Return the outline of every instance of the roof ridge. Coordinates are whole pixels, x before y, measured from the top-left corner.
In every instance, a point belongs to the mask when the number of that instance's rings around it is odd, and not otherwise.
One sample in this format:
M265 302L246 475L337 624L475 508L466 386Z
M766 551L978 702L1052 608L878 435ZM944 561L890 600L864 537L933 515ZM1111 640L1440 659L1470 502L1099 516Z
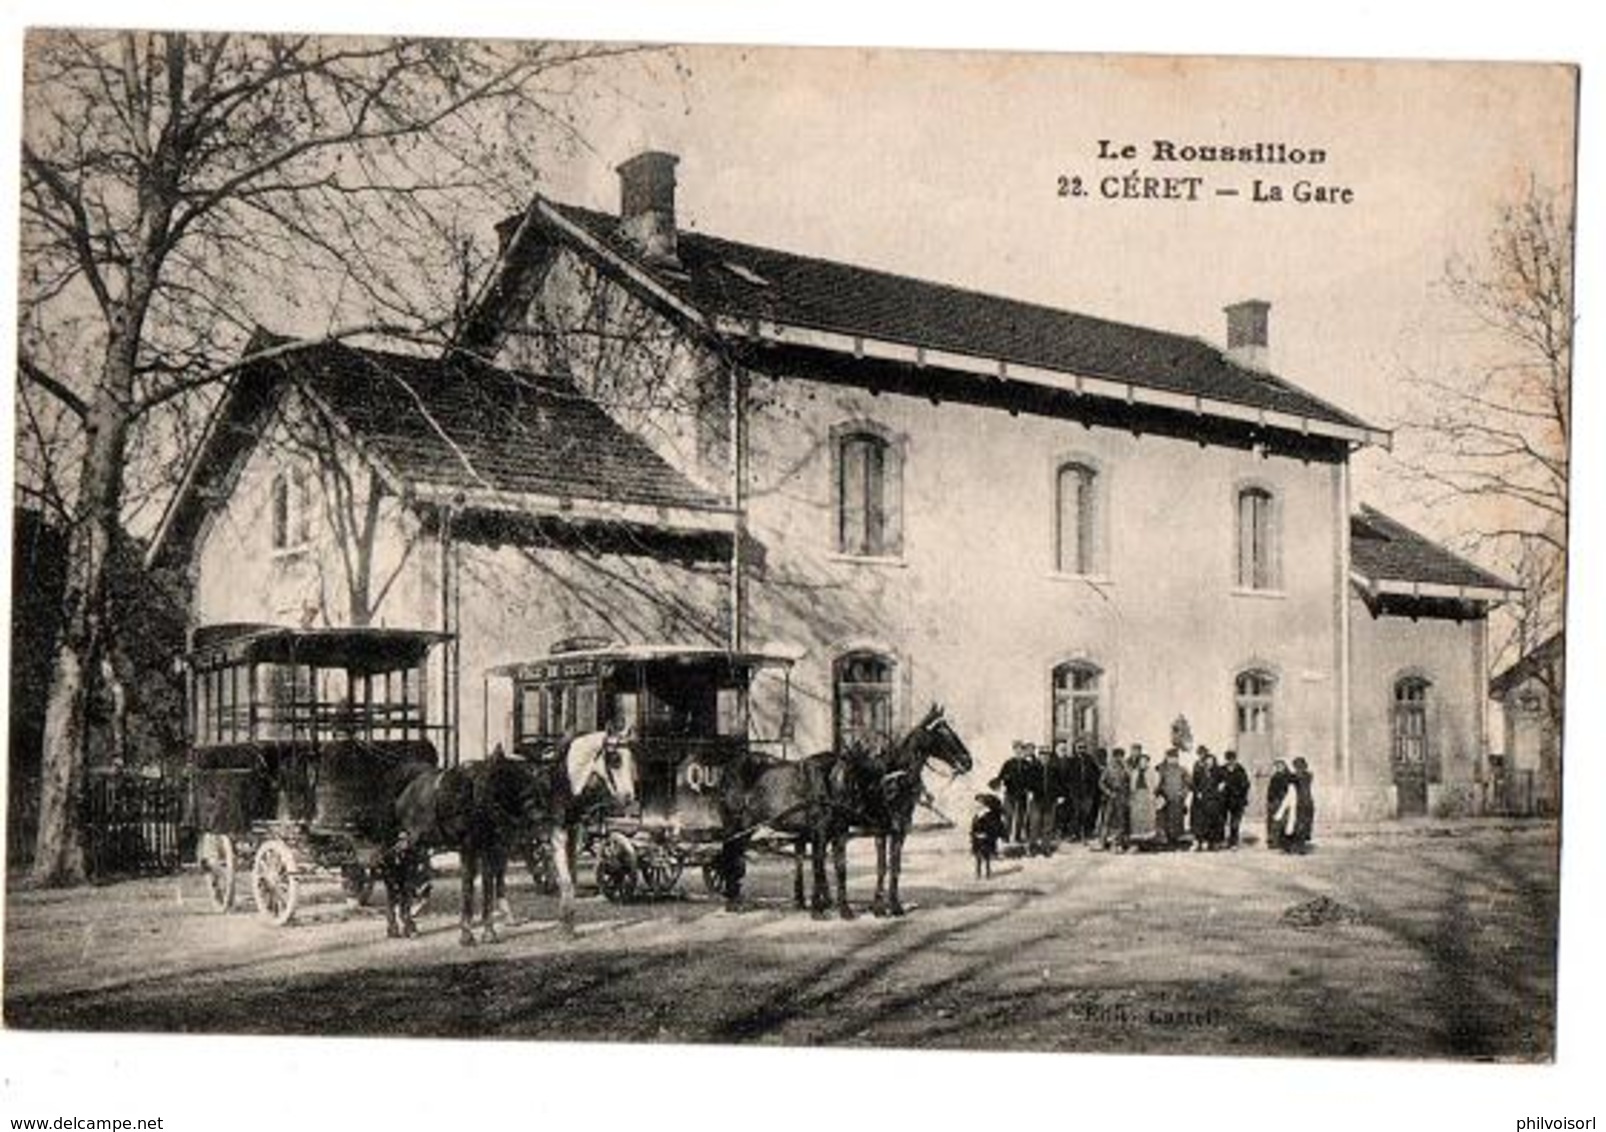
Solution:
M555 392L571 394L601 409L594 400L582 391L571 375L560 372L507 366L491 361L474 351L451 346L443 353L412 353L356 343L337 338L298 339L293 337L274 335L275 341L289 347L277 358L290 358L313 351L337 348L345 353L369 356L381 360L394 360L427 367L451 367L455 365L466 365L515 378L533 378L556 386Z
M959 295L984 298L1050 314L1074 317L1107 326L1165 336L1196 344L1226 356L1220 347L1197 335L1111 318L1045 302L992 292L897 271L780 247L752 243L695 229L676 226L678 235L763 253L781 255L815 264L879 276L886 279L949 292ZM542 198L561 210L582 212L601 220L617 219L609 213L548 198ZM1246 374L1255 375L1262 373L1239 366Z

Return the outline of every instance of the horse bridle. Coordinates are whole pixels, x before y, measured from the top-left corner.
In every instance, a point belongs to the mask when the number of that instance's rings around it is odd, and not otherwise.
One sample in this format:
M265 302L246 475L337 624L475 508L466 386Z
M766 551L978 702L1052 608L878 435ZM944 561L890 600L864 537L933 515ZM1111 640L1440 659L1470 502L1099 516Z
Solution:
M945 716L938 713L921 728L928 733L935 734L940 726L947 729L957 742L957 735L953 734L951 727L947 727ZM965 773L959 767L944 760L937 760L944 766L948 768L948 778L950 782L956 781L961 773ZM931 754L924 754L920 765L922 769L934 758Z
M880 785L884 794L888 794L896 788L897 780L907 776L919 776L936 756L924 751L920 756L919 762L913 767L894 768L881 776ZM938 727L944 724L944 717L940 714L934 716L919 728L928 734L935 733ZM948 780L953 783L963 772L958 767L942 759L938 759L939 764L948 769Z

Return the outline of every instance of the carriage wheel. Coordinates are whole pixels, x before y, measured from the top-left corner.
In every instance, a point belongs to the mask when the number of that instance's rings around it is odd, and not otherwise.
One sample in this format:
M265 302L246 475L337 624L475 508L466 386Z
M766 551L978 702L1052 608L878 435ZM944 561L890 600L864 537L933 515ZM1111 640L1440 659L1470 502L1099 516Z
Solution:
M342 868L342 889L347 899L354 906L359 908L367 906L370 902L375 884L374 873L361 865L347 865Z
M258 847L253 864L253 894L258 914L279 926L289 923L295 914L299 897L299 886L294 855L289 846L279 839L270 839Z
M208 898L213 908L221 914L231 910L235 899L237 878L237 863L233 842L229 834L203 833L197 851L197 860L206 881Z
M639 869L643 883L649 892L657 896L666 896L672 893L683 872L683 860L677 851L666 846L652 848L641 854L639 860Z
M598 853L595 875L598 889L610 902L622 902L631 898L636 890L638 876L635 851L628 839L619 834L612 834L603 843Z

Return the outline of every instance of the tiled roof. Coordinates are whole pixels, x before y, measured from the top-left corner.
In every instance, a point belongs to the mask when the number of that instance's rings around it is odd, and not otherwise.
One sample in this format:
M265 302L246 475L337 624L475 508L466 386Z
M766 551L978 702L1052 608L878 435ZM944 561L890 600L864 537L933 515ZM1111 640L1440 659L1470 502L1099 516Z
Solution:
M256 444L286 378L298 380L373 457L414 487L555 499L561 509L570 500L664 508L718 509L721 501L684 477L562 378L511 373L458 354L443 360L324 342L294 347L250 364L234 378L162 520L148 558L152 562L188 553L211 504ZM290 342L258 334L248 351L288 346Z
M1358 514L1351 515L1350 528L1351 562L1353 570L1374 582L1389 581L1513 590L1513 584L1478 567L1370 506L1362 505Z
M875 270L681 230L678 236L679 271L640 261L618 231L617 217L572 205L552 205L561 215L648 273L660 285L707 315L763 320L1101 378L1187 396L1199 396L1364 429L1365 422L1271 374L1237 365L1216 347L1195 338Z
M660 506L714 508L720 501L688 480L563 378L510 372L459 354L442 360L323 342L286 354L282 363L353 430L371 452L408 480L442 487Z

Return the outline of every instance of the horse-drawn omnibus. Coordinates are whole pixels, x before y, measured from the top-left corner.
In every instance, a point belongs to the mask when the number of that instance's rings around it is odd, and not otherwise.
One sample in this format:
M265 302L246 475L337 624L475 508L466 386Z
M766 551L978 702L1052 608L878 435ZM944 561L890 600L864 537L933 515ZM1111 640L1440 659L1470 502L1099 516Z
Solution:
M551 757L567 736L608 727L628 736L638 774L636 812L599 814L587 831L586 848L595 859L597 888L610 900L674 893L686 866L701 867L709 889L718 888L717 862L724 832L719 804L722 778L730 764L756 750L789 757L790 656L776 652L736 652L714 647L652 644L603 644L587 641L558 647L545 658L493 667L486 675L487 725L494 679L506 694L508 734L514 754L536 760Z
M238 876L250 861L250 890L258 913L277 924L286 924L319 888L366 900L376 860L395 836L393 800L407 778L439 763L437 742L447 729L428 716L425 671L431 651L451 638L440 632L381 628L299 629L247 623L216 625L195 630L186 656L191 825L199 835L197 854L214 908L227 912L235 902Z

